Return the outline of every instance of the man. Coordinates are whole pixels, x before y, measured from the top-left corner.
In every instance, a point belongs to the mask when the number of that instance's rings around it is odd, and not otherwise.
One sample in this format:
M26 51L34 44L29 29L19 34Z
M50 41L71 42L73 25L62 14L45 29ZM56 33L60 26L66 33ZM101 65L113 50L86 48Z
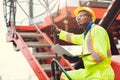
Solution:
M85 69L80 69L69 71L67 71L67 72L72 79L73 80L114 80L114 72L110 64L111 64L111 54L109 38L107 33L103 28L98 25L94 24L94 22L96 18L94 13L90 8L86 7L80 7L76 9L75 9L74 13L76 17L76 20L80 29L81 27L84 31L85 32L81 34L77 34L69 33L60 29L56 27L56 31L60 33L59 35L59 39L75 44L82 45L83 49L83 54L90 54L86 56L84 56L82 58L84 65ZM62 80L69 80L63 72L61 76Z

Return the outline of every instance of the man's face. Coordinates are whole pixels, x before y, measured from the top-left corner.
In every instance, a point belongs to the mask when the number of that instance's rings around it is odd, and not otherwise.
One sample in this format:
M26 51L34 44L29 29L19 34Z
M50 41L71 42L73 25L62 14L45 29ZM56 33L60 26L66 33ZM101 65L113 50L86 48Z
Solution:
M91 20L90 14L88 12L84 11L80 11L76 18L76 20L78 24L79 28L84 28L88 25Z

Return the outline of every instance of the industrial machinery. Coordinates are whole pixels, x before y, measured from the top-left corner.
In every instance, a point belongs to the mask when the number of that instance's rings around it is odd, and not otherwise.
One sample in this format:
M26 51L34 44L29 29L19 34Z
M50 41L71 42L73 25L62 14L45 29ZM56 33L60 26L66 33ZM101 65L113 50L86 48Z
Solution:
M4 0L3 6L4 6L4 15L6 23L6 25L8 29L7 37L7 41L12 42L13 42L13 45L17 48L16 51L19 50L21 51L29 64L38 78L40 80L60 80L60 76L61 72L64 72L69 78L69 75L65 72L68 70L74 70L74 68L69 61L65 60L64 58L57 55L51 48L51 47L57 43L61 44L62 45L71 45L70 43L66 43L57 39L58 36L53 32L52 33L51 29L55 23L59 27L70 32L79 33L78 28L73 26L77 26L73 12L76 7L74 6L67 6L67 0L65 2L65 7L59 9L60 4L60 0L38 0L39 4L37 5L42 5L42 7L46 9L41 14L36 16L33 11L36 6L34 6L34 0L28 0L29 6L29 15L26 11L21 5L19 0ZM88 6L92 8L95 13L97 18L96 23L102 26L107 30L110 35L112 50L113 57L112 64L111 64L115 72L115 80L120 80L120 75L119 77L120 71L120 59L119 51L116 46L115 40L117 41L120 37L120 15L119 17L120 5L119 7L120 2L119 0L115 0L106 2L97 1L97 0L92 1L88 0L89 1L79 1L80 6ZM24 13L27 17L28 23L30 25L17 25L17 20L16 22L17 14L17 8L18 6L20 10L24 12ZM38 21L43 18L39 18L42 14L46 14L45 13L50 14L46 16L45 15L43 21ZM57 7L55 12L52 12L52 10L55 6L56 3ZM49 5L53 2L52 7L51 9ZM32 51L29 50L29 47L32 48ZM37 17L37 19L36 20L33 18ZM106 14L103 16L104 12ZM100 4L104 4L104 6L102 5ZM23 2L25 1L20 1Z

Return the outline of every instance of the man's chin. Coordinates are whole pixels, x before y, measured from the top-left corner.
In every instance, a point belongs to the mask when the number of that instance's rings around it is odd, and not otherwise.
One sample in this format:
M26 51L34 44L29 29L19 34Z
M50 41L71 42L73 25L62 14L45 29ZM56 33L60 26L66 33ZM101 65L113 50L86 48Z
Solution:
M83 29L85 27L83 25L79 25L79 28Z

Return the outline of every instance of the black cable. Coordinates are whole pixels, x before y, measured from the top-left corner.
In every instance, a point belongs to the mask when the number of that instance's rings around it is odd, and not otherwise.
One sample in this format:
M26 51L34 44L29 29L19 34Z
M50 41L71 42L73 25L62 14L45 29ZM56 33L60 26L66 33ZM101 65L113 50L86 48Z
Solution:
M58 68L59 66L59 68L66 76L69 80L73 80L72 79L69 75L61 65L58 61L58 59L57 61L54 57L51 64L52 74L53 79L55 79L56 80L60 80L60 76L59 79L58 78L56 79L55 73L56 71L59 72L55 69ZM55 67L56 67L56 68L55 68Z

